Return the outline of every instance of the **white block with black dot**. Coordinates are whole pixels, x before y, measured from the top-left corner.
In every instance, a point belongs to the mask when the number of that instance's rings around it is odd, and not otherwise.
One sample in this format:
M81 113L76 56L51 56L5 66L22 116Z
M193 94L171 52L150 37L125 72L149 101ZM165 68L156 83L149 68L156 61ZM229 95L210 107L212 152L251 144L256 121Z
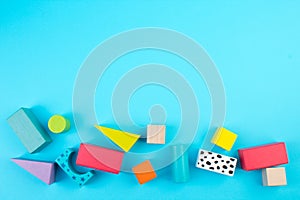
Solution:
M237 163L237 159L232 157L230 157L220 154L200 149L199 151L197 160L196 165L197 168L203 169L214 172L229 176L233 176L234 174Z

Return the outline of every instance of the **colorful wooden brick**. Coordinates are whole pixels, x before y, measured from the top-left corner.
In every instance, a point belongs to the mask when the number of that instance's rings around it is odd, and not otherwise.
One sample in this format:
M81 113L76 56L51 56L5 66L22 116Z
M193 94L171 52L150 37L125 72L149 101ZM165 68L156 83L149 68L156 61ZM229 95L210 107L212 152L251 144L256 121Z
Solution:
M150 161L148 160L147 160L132 168L132 170L135 175L137 179L140 184L143 184L152 180L157 177L156 173L153 168Z
M8 124L10 125L20 140L26 148L27 149L29 153L34 153L40 150L50 143L52 141L50 137L46 131L44 129L36 117L31 111L30 109L25 108L21 108L17 111L7 119Z
M69 130L70 128L70 121L64 117L60 115L53 115L48 121L48 127L51 132L57 134L65 132Z
M228 151L230 151L235 142L237 138L237 134L234 133L222 127L220 128L218 128L213 137L211 141L214 144Z
M166 129L165 125L148 125L147 128L147 143L150 144L165 144L165 139Z
M196 167L202 169L203 169L221 174L229 176L233 176L236 168L237 163L237 159L232 157L230 157L216 153L200 149L198 153L198 159L197 157Z
M66 149L56 160L56 162L65 173L80 186L82 186L94 176L94 172L92 171L91 171L84 173L80 173L75 170L72 165L71 157L74 152L72 149Z
M242 149L238 150L238 152L240 159L242 169L247 170L247 171L261 169L275 166L288 163L288 158L285 143L283 142L280 142L276 143L260 146Z
M279 167L281 168L267 168L262 170L262 174L263 184L265 186L282 186L287 185L286 172L284 167Z
M137 141L140 137L140 135L130 133L122 131L109 128L101 126L95 125L95 129L96 128L100 131L114 143L126 152L128 152Z
M118 174L120 171L122 165L122 161L124 156L124 152L121 152L89 144L81 144L79 150L76 162L77 165L95 169L108 172L111 173Z
M55 164L51 162L36 161L21 159L11 159L11 160L24 169L36 177L44 182L49 185L55 182Z

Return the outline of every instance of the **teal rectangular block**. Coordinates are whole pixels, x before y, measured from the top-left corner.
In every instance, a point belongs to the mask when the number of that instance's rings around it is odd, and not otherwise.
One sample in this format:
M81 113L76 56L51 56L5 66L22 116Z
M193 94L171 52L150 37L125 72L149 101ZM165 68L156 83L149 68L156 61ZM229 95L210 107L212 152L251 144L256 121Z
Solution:
M52 141L51 137L49 135L42 126L36 117L31 111L30 109L26 108L20 108L20 109L10 116L7 120L8 124L9 124L28 151L29 153L33 153L39 151Z

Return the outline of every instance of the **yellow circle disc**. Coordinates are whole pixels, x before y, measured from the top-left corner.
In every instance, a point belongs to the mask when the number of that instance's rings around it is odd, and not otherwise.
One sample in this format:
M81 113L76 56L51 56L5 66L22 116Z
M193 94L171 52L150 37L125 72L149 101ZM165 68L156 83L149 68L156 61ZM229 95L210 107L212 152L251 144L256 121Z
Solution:
M64 132L68 130L69 130L70 126L70 124L69 120L68 120L62 116L60 115L55 115L51 117L48 122L48 127L50 131L57 134L60 133Z

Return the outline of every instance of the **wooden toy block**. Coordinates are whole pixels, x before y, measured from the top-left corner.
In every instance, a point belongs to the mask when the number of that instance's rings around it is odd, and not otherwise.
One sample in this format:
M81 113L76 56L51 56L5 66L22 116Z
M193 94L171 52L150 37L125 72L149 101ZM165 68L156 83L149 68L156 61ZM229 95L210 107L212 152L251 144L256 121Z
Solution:
M48 121L48 127L51 132L57 134L65 132L69 130L70 128L70 121L64 117L60 115L53 115Z
M237 163L237 159L232 157L230 157L216 153L200 149L198 153L198 159L197 157L196 167L221 174L229 176L233 176L234 174Z
M150 161L148 160L147 160L132 168L132 170L135 175L137 179L140 184L143 184L152 180L157 177L156 173L153 168Z
M285 168L283 167L279 167L281 168L267 168L262 170L262 174L263 184L265 186L280 186L287 185L286 174Z
M124 156L124 152L121 152L105 148L98 146L87 144L81 144L79 150L76 162L77 165L95 169L112 173L117 174L119 173L121 168L122 162Z
M213 137L211 141L214 144L228 151L230 151L235 142L237 138L237 135L234 133L222 127L220 128L218 128Z
M8 124L10 125L20 140L26 148L27 149L29 153L34 153L42 149L43 148L52 141L50 137L46 131L44 129L36 117L31 111L30 109L25 108L21 108L17 111L7 119Z
M280 142L276 143L260 146L242 149L238 150L238 152L240 159L242 169L247 170L247 171L261 169L275 166L288 163L288 158L285 143L283 142Z
M140 137L140 135L130 133L122 131L109 128L101 126L95 125L95 127L99 130L114 143L126 152L128 152L137 141Z
M189 166L189 161L188 154L187 145L183 144L180 144L172 146L172 150L174 159L174 161L172 165L172 174L174 182L179 183L183 183L188 181L190 177Z
M150 144L165 144L165 135L166 129L165 125L148 125L147 128L147 143Z
M36 177L44 182L49 185L55 182L55 168L56 168L54 163L48 162L37 161L18 159L11 159L11 160L24 169Z
M72 165L71 156L75 152L71 149L66 149L56 160L56 162L65 173L80 186L82 186L94 176L94 172L92 171L91 171L84 173L80 173L75 170Z

